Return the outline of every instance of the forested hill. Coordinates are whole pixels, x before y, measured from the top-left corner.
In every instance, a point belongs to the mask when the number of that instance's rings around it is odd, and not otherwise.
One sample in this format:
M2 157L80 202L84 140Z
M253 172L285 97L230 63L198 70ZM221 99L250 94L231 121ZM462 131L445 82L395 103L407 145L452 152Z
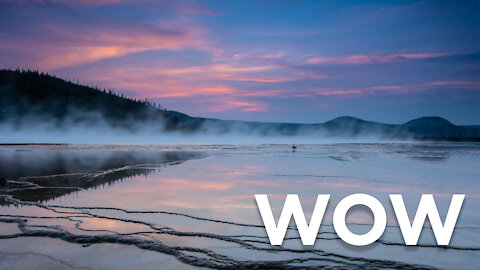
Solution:
M67 124L83 124L92 125L105 124L124 129L135 129L136 123L157 122L165 123L165 130L186 129L181 124L192 117L173 111L167 111L160 106L152 103L147 100L138 100L124 97L109 90L86 86L71 82L46 74L34 71L0 70L0 106L1 110L0 117L0 122L12 122L26 124L33 124L41 122L48 122L60 126ZM195 128L194 123L189 123L189 128Z
M174 111L165 110L161 105L154 104L146 100L137 100L125 97L110 91L82 85L34 71L0 70L0 127L8 125L18 130L35 128L40 125L47 126L51 129L65 130L74 127L82 127L93 129L98 127L111 129L117 132L135 132L147 130L154 133L167 133L172 131L191 134L204 133L219 135L228 134L267 136L305 136L319 138L348 138L371 137L382 139L405 139L455 141L480 141L480 126L459 126L439 117L422 117L400 125L386 124L367 121L353 117L341 117L319 124L276 123L232 121L193 117Z

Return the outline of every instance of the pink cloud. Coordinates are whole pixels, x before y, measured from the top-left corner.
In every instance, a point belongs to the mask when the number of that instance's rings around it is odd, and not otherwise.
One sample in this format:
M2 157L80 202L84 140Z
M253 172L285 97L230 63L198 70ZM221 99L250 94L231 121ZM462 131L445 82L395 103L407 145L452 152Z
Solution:
M288 55L287 54L287 53L283 51L280 51L276 52L264 54L250 53L236 53L229 55L223 55L218 57L214 59L215 62L222 61L233 61L250 60L261 59L265 60L272 59L279 59L283 58Z
M71 4L88 5L92 5L96 6L103 5L118 4L116 3L124 2L124 0L0 0L0 4L2 2L12 2L23 3L52 3Z
M268 105L260 102L243 100L236 97L230 97L220 97L213 99L207 100L213 103L213 105L208 107L206 111L213 112L221 112L233 110L248 112L261 111L267 111Z
M98 61L107 58L118 57L143 51L164 49L171 50L194 49L208 51L216 50L207 39L203 38L204 30L185 21L173 20L175 21L166 21L152 25L134 23L127 24L122 27L100 26L89 25L77 30L74 25L50 24L40 24L35 27L45 33L41 35L32 35L28 37L16 36L4 36L0 38L0 48L22 55L29 55L28 67L43 70L50 70Z
M431 90L437 88L441 86L448 86L454 89L463 89L480 90L480 82L472 81L438 81L440 82L435 82L412 85L398 86L378 86L368 87L353 89L320 89L316 93L317 95L326 96L332 96L355 95L375 94L375 92L389 92L395 94Z
M305 63L310 64L367 64L384 63L401 62L411 60L426 59L440 57L444 56L453 55L453 53L419 53L415 54L397 54L375 55L353 55L333 57L311 57L305 60Z
M269 59L279 59L285 57L287 55L286 52L280 51L281 52L276 52L260 56L260 58Z
M219 77L225 80L242 81L262 82L267 83L276 83L289 82L300 81L310 79L324 79L328 76L321 74L303 73L299 73L292 76L255 76L257 75L249 76L239 76L231 74L224 74Z
M253 91L241 90L237 90L236 93L236 95L241 96L245 96L268 97L288 97L288 91L284 90L261 90Z
M191 6L189 7L185 7L181 8L181 12L185 14L200 15L205 15L218 16L222 14L220 13L219 13L211 9L210 9L203 7L196 6L196 7Z
M221 81L244 81L281 82L298 80L300 78L266 77L264 78L259 75L248 75L254 71L259 70L252 74L261 74L260 71L267 71L271 69L271 66L257 66L239 67L232 65L227 65L207 64L202 66L185 67L181 68L156 67L112 66L98 71L94 69L85 72L80 76L89 78L89 81L97 83L106 82L110 88L127 90L131 90L136 97L183 97L203 95L224 95L226 94L240 96L273 96L281 94L280 91L260 91L240 89L229 86ZM302 74L303 77L316 77L312 75L307 76Z
M294 81L297 79L293 77L276 77L278 78L272 77L246 77L231 75L222 75L221 78L225 80L240 81L246 81L259 82L270 83L289 82Z
M241 72L256 72L267 71L282 68L281 66L275 65L245 65L241 66L232 64L217 64L211 66L211 70L224 73Z
M315 93L318 95L330 96L331 95L344 95L361 94L364 92L361 90L325 90L327 91L322 91Z
M423 84L426 86L454 86L466 88L471 89L480 89L480 82L470 81L438 81L440 82L435 82Z

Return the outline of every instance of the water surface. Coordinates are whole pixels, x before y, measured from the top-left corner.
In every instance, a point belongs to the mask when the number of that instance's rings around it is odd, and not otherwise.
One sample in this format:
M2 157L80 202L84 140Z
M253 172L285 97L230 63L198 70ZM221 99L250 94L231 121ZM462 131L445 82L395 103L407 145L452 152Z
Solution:
M49 269L76 267L83 269L129 269L133 266L146 269L203 267L248 269L253 267L286 269L337 266L343 269L364 268L395 268L410 269L449 268L477 269L480 264L480 216L479 212L480 144L441 143L429 144L406 143L402 144L344 144L298 145L295 151L288 145L70 145L0 146L1 193L0 244L1 267L42 267ZM467 194L450 246L443 248L437 246L428 222L423 230L418 247L405 247L388 196L393 193L401 193L411 218L415 213L421 194L433 193L441 216L445 217L453 193ZM277 220L287 193L299 194L305 213L310 214L318 194L332 194L315 246L303 247L292 222L282 247L270 246L253 194L268 194ZM370 194L382 202L387 212L388 226L380 241L365 247L353 247L339 240L332 227L333 209L342 198L355 193ZM363 234L371 228L372 216L367 209L356 207L348 213L347 220L352 231Z

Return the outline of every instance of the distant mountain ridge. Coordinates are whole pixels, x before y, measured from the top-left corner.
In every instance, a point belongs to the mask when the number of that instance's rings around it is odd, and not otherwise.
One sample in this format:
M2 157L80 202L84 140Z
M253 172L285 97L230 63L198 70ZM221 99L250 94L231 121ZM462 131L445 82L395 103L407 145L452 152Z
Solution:
M379 123L348 116L339 117L324 123L312 124L280 123L234 121L194 117L178 112L166 110L147 100L137 100L126 98L113 92L74 83L45 74L34 71L6 70L0 70L0 124L8 124L16 128L21 129L27 126L42 125L48 125L53 128L64 129L80 125L90 128L100 127L107 127L127 132L137 132L147 126L155 132L166 132L224 134L232 132L238 134L252 134L262 136L307 136L331 138L339 137L344 138L374 137L381 139L391 139L400 140L405 139L447 141L480 141L480 125L463 126L455 125L443 118L434 116L415 119L399 125Z

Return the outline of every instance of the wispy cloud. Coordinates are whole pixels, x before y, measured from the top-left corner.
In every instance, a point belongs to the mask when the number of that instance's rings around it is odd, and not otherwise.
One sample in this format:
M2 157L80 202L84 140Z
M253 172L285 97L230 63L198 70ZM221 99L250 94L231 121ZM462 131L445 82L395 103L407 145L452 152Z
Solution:
M87 5L97 6L102 5L107 5L120 3L125 1L123 0L0 0L0 3L4 2L5 3L23 3L21 4L33 3L44 4L51 3L55 4L56 3L66 4Z
M480 81L439 81L437 82L432 82L412 85L384 86L380 86L366 87L354 89L331 89L327 88L323 89L319 89L315 94L322 96L344 96L367 95L373 95L380 92L387 92L393 94L404 94L410 92L426 91L430 91L436 89L445 89L456 90L460 89L465 90L475 90L480 92Z
M255 101L249 101L235 97L231 97L227 96L225 97L220 97L212 99L209 99L205 102L210 104L206 110L206 111L211 112L223 112L232 110L236 111L240 110L246 112L265 111L269 108L267 104Z
M182 13L194 15L205 15L218 16L222 15L222 14L212 9L204 7L198 6L185 6L180 9Z
M319 1L304 5L272 5L265 14L266 4L260 2L230 1L226 3L190 0L183 1L83 0L22 0L18 1L0 0L0 67L40 69L68 79L79 78L80 82L110 88L136 98L150 98L183 112L222 118L264 117L269 114L271 118L259 120L292 121L321 121L317 117L337 116L331 114L378 115L377 108L367 105L366 100L390 99L389 105L418 96L430 95L417 110L423 114L432 114L433 103L456 104L465 117L477 114L475 101L480 101L478 64L479 60L477 36L478 24L473 23L475 5L421 2L407 5L387 2L371 2L353 6L338 2L326 4ZM460 105L450 100L461 96L470 98ZM412 27L411 22L427 20L429 22ZM403 115L399 108L397 115ZM343 111L333 111L341 107Z
M328 76L321 74L308 73L302 72L297 72L299 73L288 75L279 75L275 76L269 75L257 75L253 74L250 76L240 76L233 74L228 74L220 75L219 78L227 80L236 81L249 81L253 82L274 83L278 83L291 82L307 80L325 79Z
M27 53L33 56L31 60L31 65L43 70L48 70L101 60L106 58L117 57L137 52L158 49L174 50L189 49L209 50L208 41L201 38L201 30L187 26L183 27L179 25L174 29L169 30L168 26L127 25L121 29L106 27L100 27L91 26L78 31L73 26L53 25L48 24L35 27L41 31L47 31L46 37L55 36L55 41L49 42L43 34L28 37L28 41L22 37L8 36L0 38L3 42L0 48Z
M405 61L427 59L452 55L455 53L413 53L409 54L396 54L374 55L352 55L332 57L310 57L305 60L305 64L334 64L332 65L341 64L371 64L386 63L401 62Z

